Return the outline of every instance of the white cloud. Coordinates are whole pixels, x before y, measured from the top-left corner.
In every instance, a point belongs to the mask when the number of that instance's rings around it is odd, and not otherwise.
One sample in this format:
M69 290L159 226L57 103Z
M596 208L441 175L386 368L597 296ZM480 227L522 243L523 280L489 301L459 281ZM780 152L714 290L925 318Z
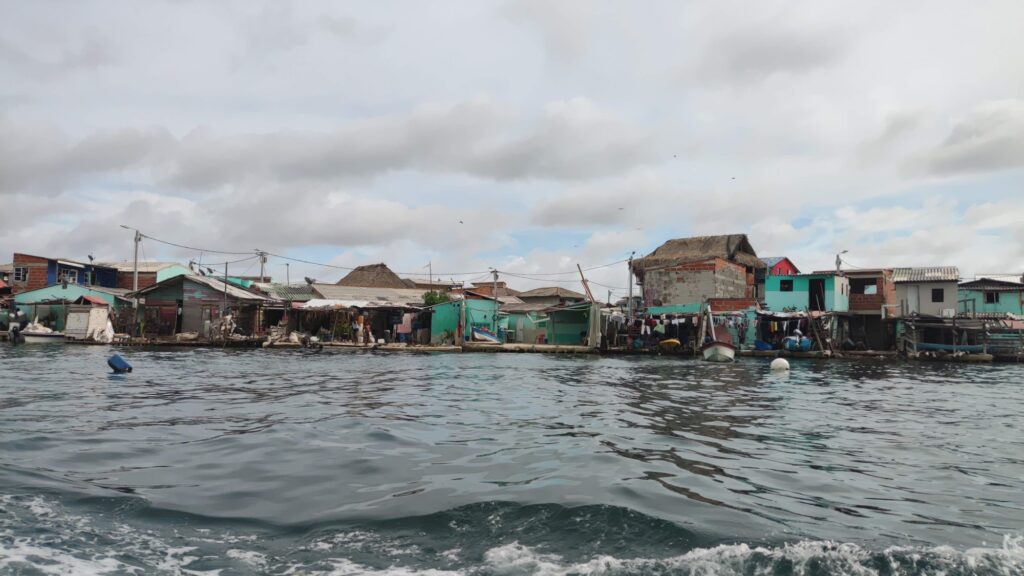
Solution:
M1024 131L1024 37L1019 32L1024 3L994 0L983 9L953 2L921 3L896 12L884 2L761 2L751 5L656 3L643 10L607 2L487 2L446 5L371 3L152 3L143 11L118 10L101 3L16 3L0 19L0 191L8 217L0 231L0 251L100 252L124 259L130 248L117 224L136 224L155 236L209 247L287 251L354 264L385 259L399 269L433 261L440 268L478 270L496 266L537 274L619 259L622 251L652 249L670 236L747 231L760 254L789 254L802 268L830 266L835 251L847 248L856 263L954 263L964 267L1021 268ZM594 271L620 287L619 272Z

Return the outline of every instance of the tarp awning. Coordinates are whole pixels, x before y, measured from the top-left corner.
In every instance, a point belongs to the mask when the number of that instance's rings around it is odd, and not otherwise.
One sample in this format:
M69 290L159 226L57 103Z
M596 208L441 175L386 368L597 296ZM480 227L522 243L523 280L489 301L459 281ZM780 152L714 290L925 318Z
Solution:
M350 308L389 308L416 309L404 303L378 300L352 300L330 299L311 299L300 307L305 310L347 309Z

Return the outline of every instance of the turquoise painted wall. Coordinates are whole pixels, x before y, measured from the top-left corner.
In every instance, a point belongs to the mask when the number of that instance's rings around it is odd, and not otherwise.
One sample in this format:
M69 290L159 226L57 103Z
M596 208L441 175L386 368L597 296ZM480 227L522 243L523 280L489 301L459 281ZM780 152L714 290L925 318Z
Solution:
M437 305L433 309L433 316L431 320L431 341L438 344L443 338L444 331L450 331L453 335L457 333L460 316L460 307L464 302L466 306L466 314L467 334L474 327L493 328L493 321L494 303L489 300L467 300L463 301L454 301ZM499 329L505 321L504 327L507 327L507 316L502 316L499 312Z
M536 343L537 336L543 334L546 338L547 316L535 313L518 313L510 313L507 318L509 328L516 331L515 337L518 342L525 343Z
M838 311L843 312L849 310L849 294L847 289L836 290L836 277L831 275L821 275L819 276L770 276L766 278L765 291L766 289L765 304L768 309L774 311L782 311L788 308L792 308L802 311L809 307L809 290L810 280L824 280L825 296L825 309L829 311ZM792 281L794 290L787 292L781 291L782 280ZM839 287L847 286L845 281Z
M173 266L162 270L157 271L157 282L161 282L168 279L182 275L187 275L191 273L186 267L178 265Z
M957 307L958 311L963 311L990 314L1024 314L1024 305L1022 305L1022 292L1008 291L999 292L999 303L989 304L985 303L985 292L981 290L971 290L959 289L958 294L958 300L974 300L974 305L973 309L970 303L959 303Z
M581 333L586 333L589 329L589 309L581 310L561 310L548 313L549 318L547 324L547 344L578 345L582 343Z

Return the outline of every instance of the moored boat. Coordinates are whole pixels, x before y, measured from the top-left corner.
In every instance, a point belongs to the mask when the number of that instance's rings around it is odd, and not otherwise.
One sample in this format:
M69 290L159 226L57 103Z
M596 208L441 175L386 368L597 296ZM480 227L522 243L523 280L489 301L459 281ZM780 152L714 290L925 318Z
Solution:
M481 327L474 327L472 330L472 337L473 341L496 344L501 344L499 337L489 330Z
M64 334L61 332L39 332L21 331L21 335L25 343L64 343Z
M723 330L716 334L714 323L714 319L710 305L705 307L708 332L708 338L701 348L702 356L705 361L724 363L734 361L736 350L732 343L730 334L727 331Z
M39 323L37 318L19 332L25 343L64 343L64 332L57 332Z
M735 358L735 348L730 344L724 342L712 341L702 346L702 354L704 360L712 362L732 362Z

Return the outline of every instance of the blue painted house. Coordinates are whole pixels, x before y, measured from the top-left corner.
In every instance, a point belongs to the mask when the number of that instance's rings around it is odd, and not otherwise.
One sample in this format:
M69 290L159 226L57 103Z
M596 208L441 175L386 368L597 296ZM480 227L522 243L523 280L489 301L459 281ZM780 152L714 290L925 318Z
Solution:
M118 288L118 278L116 268L91 262L82 262L69 259L43 257L14 253L10 281L12 293L16 294L49 286L66 283L70 285L95 286L110 288Z

